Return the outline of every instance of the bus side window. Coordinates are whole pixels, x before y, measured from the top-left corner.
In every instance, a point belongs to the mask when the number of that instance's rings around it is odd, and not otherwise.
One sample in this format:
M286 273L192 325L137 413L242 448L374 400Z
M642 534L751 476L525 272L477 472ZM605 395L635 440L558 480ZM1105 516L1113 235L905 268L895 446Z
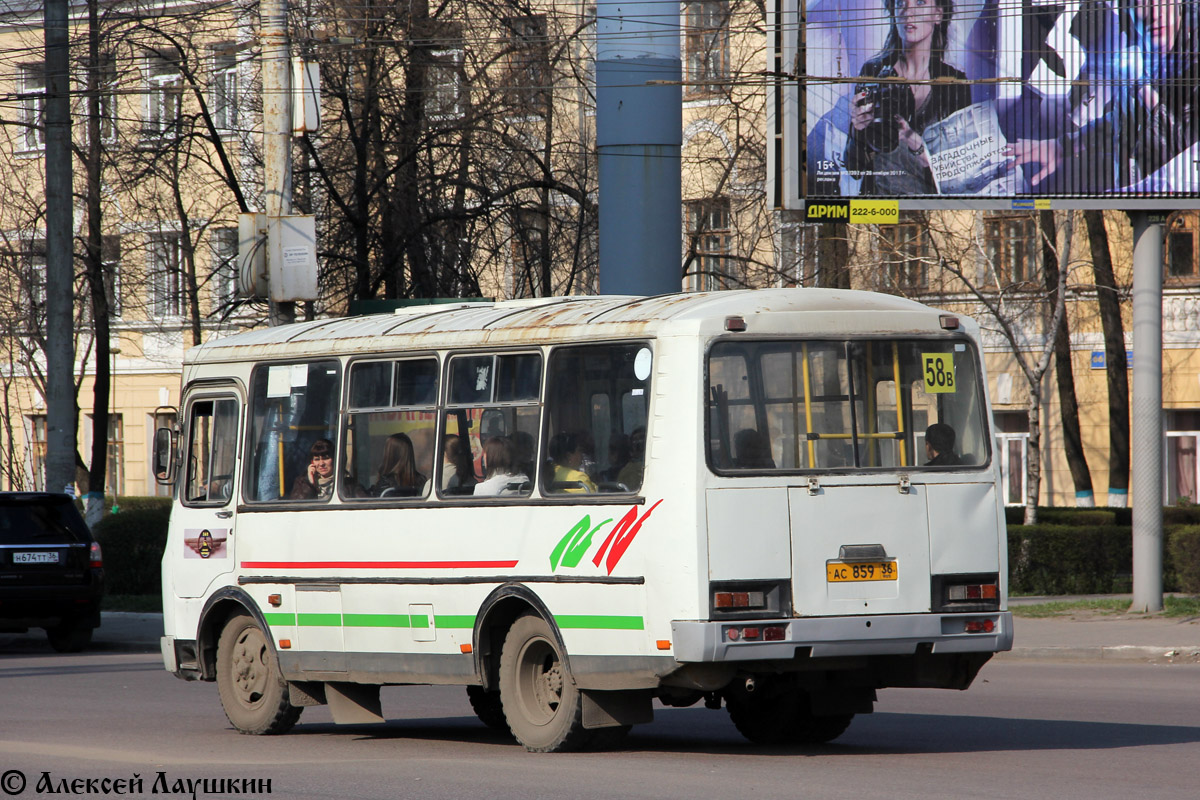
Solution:
M543 462L542 491L549 495L573 495L597 493L632 493L640 490L643 478L652 354L647 344L641 342L556 348L551 355L547 384L547 435Z
M344 500L417 498L428 496L435 458L438 363L435 357L378 361L355 361L349 371L349 409L343 441L340 496Z
M308 363L264 365L256 368L251 378L250 403L251 425L247 467L246 496L252 503L288 500L297 482L306 480L313 445L320 439L335 442L340 394L340 372L338 361L328 360Z
M450 359L448 375L449 390L442 425L442 449L437 478L439 493L444 496L529 496L536 471L535 459L540 419L542 360L541 353L505 353L497 354L455 356ZM484 453L493 452L493 463L489 466Z

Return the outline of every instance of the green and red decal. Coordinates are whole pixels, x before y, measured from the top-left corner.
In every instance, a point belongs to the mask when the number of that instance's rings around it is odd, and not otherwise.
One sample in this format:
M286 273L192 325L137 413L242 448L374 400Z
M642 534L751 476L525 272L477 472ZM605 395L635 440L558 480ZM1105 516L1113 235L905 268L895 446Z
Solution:
M616 524L608 534L592 559L593 564L599 566L604 559L607 572L610 576L644 523L661 503L661 499L656 502L639 518L637 506L632 507ZM613 521L611 517L593 526L590 515L585 514L561 539L550 554L551 572L556 571L559 567L572 568L576 567L592 546L593 537L599 530Z

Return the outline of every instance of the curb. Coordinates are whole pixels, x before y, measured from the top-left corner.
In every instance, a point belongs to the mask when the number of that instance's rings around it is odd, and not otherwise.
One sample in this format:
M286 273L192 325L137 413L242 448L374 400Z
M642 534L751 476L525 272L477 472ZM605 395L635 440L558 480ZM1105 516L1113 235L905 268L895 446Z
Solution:
M1014 647L1011 651L996 653L997 658L1016 660L1085 660L1134 661L1164 663L1200 663L1200 648L1194 645L1184 647L1140 646L1122 645L1124 646L1082 646Z

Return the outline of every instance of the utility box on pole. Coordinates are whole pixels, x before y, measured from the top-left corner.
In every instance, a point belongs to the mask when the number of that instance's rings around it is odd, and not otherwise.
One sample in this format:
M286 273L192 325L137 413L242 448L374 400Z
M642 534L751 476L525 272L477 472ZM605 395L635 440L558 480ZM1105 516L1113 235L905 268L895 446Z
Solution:
M318 276L316 250L315 217L311 215L292 215L267 218L267 268L270 300L274 302L284 302L316 300L318 291Z

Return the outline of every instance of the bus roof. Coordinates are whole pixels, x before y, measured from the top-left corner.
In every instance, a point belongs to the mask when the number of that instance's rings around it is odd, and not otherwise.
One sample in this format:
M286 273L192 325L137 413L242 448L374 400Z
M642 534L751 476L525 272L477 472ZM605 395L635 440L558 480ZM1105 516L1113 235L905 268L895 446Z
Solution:
M795 333L879 331L938 331L938 311L906 298L856 290L804 288L682 293L650 297L618 296L573 296L404 307L390 314L332 318L283 326L259 329L207 342L186 352L185 363L195 363L411 349L524 344L530 345L582 340L656 336L676 331L722 330L726 317L744 317L750 332L769 328L778 333L777 325L764 325L771 314L816 315L812 322L795 329ZM828 327L833 318L840 324Z

